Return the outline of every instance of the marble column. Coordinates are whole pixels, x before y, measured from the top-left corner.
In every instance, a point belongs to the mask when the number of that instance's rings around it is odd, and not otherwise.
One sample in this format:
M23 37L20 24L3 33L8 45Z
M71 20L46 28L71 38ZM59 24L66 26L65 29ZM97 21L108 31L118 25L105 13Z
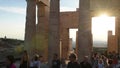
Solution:
M38 14L37 13L38 19L37 29L36 40L36 47L39 52L39 54L43 56L45 60L47 59L48 55L48 15L49 17L48 10L49 12L48 8L49 10L48 6L41 2L38 2L37 4L38 12L37 10Z
M62 58L64 59L68 59L69 49L69 28L63 28L62 37Z
M50 11L49 24L49 35L48 44L49 42L48 47L48 59L49 61L48 62L49 68L51 68L51 62L53 58L53 54L55 53L59 55L57 56L60 56L60 32L59 34L60 30L59 32L60 28L60 11L59 7L60 3L59 5L59 0L50 0Z
M76 43L75 52L78 57L78 31L76 31Z
M107 44L107 46L108 44L107 49L108 54L109 52L113 52L117 53L118 51L118 44L116 43L118 43L116 35L114 35L113 36L112 31L108 31L108 35ZM113 47L113 45L114 45L114 46Z
M120 15L116 16L115 21L115 34L117 38L117 42L118 46L117 45L118 48L118 52L120 56L120 25L119 27L120 23L120 16L118 16Z
M92 43L92 39L91 28L91 21L90 6L90 0L78 0L80 1L79 10L80 8L79 15L79 19L78 34L78 60L81 61L82 61L84 56L88 56L90 58L92 50L91 52Z
M25 0L27 1L27 5L26 18L25 32L25 48L28 52L31 56L33 53L32 49L33 51L35 47L36 30L36 1L34 0Z

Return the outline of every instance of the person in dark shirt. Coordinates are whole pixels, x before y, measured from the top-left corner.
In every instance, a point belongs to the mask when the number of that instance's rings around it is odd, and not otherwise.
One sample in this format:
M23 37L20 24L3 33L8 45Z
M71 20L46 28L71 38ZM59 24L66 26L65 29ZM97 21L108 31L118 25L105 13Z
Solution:
M67 68L80 68L80 65L79 64L76 60L76 55L72 53L69 57L70 62L68 63Z
M24 51L23 55L21 59L21 62L19 68L29 68L29 57L27 51Z
M52 68L60 68L60 59L59 61L58 56L59 55L55 54L53 56L52 64Z
M92 66L88 61L88 56L85 56L84 59L80 64L80 68L92 68Z

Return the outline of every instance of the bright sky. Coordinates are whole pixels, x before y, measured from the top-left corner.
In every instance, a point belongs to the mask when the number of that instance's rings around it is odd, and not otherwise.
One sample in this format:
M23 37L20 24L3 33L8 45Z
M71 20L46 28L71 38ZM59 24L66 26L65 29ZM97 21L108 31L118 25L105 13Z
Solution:
M93 17L92 20L92 31L93 37L93 41L107 41L108 30L112 30L114 36L115 34L115 17L111 17L102 16L98 17ZM70 29L70 38L73 38L74 42L76 39L76 31L78 31L78 29Z
M78 31L78 29L69 29L70 34L69 32L70 38L72 38L73 41L76 41L76 31Z
M25 10L26 4L25 0L0 0L0 37L8 36L6 37L10 38L23 39L24 37L24 30L25 26L24 28L25 24Z
M24 39L25 22L26 12L26 0L0 0L0 37L2 37L7 36L8 38L23 39ZM61 6L60 10L63 11L75 11L76 9L77 7L78 9L79 0L61 0L60 3L60 8ZM93 28L95 28L95 33L97 32L98 33L103 33L101 34L106 35L106 33L99 30L99 28L96 28L100 26L99 22L96 22L97 19L93 18L94 22L92 22L96 24L93 25ZM106 23L109 23L107 22L111 23L110 21L106 21L106 22L102 22L102 24L100 28L104 31L104 28L107 28L103 25L110 25ZM106 40L101 38L103 38L106 36L98 36L98 34L96 34L95 40ZM72 33L70 37L73 37L75 40L76 30L71 30L70 32ZM111 24L110 27L113 25L115 24ZM96 31L101 31L99 32ZM96 26L97 25L99 26Z
M94 40L99 41L107 41L108 31L111 30L112 30L114 36L115 34L115 17L99 16L101 17L93 17L92 20L92 28L93 40L96 41Z
M24 33L25 25L26 9L26 0L0 0L0 37L8 36L6 37L11 38L24 39ZM76 10L76 7L78 7L78 1L80 0L62 0L60 1L61 3L61 11L65 11Z
M92 29L91 27L93 36L93 41L106 41L107 43L108 31L111 30L112 30L114 36L115 34L115 17L110 17L104 14L102 16L102 14L98 17L93 17L92 20ZM78 29L70 29L70 38L73 38L73 41L77 40L76 39L76 31L78 31Z

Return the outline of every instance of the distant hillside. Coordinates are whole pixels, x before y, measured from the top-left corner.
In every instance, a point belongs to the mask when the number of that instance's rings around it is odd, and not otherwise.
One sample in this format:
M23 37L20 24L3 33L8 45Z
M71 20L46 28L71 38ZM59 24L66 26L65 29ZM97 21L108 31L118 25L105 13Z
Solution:
M107 47L107 42L103 41L94 41L93 43L93 47ZM74 41L72 42L73 48L76 46L76 42Z
M107 47L107 42L103 41L94 41L93 44L94 47Z
M5 48L11 48L19 45L24 43L24 41L22 40L13 39L5 38L0 38L0 47Z
M15 55L13 56L18 57L19 56L20 58L21 53L24 49L24 42L25 41L16 39L4 38L0 38L0 61L1 61L5 60L5 56L10 55Z

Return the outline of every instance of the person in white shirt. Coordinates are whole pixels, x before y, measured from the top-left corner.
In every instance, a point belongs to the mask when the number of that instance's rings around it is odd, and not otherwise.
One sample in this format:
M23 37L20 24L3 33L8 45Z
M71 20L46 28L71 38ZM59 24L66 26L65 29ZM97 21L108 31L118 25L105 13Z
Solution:
M104 68L104 63L102 59L101 58L98 62L98 64L97 68Z
M39 55L35 55L34 59L31 63L31 68L40 68L40 65L41 63L39 59Z

